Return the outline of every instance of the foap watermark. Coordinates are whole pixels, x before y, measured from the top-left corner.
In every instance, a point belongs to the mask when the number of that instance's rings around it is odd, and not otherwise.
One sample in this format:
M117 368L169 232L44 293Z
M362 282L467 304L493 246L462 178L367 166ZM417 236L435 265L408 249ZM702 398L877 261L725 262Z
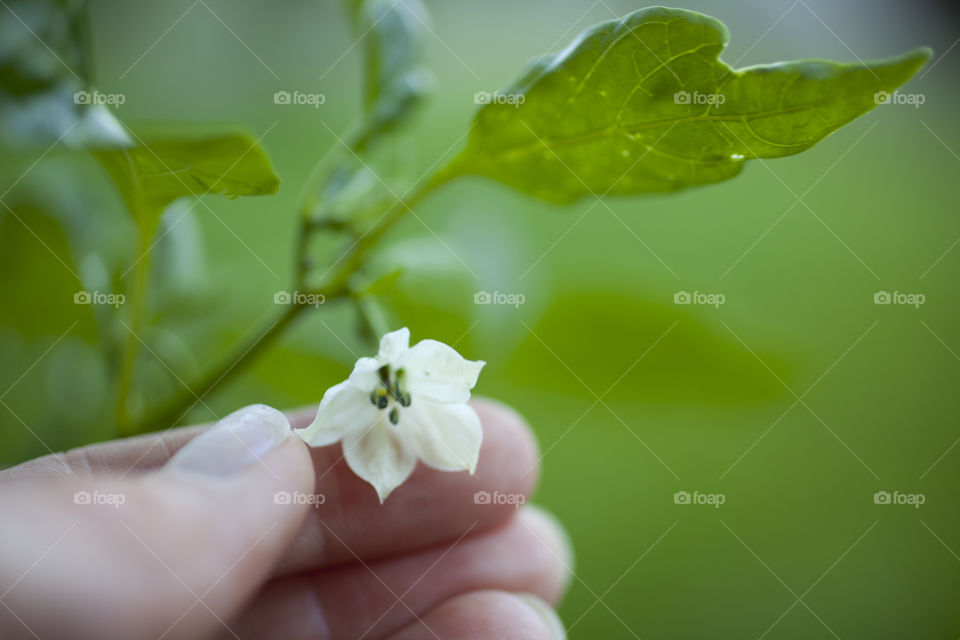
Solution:
M708 505L718 509L721 505L725 504L726 500L725 494L719 493L703 493L699 491L687 492L689 491L679 491L673 494L674 504L681 505Z
M82 105L110 105L118 108L126 102L125 94L119 93L104 93L96 90L91 92L81 90L74 93L73 99L75 104Z
M883 91L879 91L874 94L874 102L878 105L903 105L912 106L918 108L925 103L925 94L914 94L902 93L896 90L892 93Z
M326 502L326 498L324 494L320 493L305 493L298 491L291 492L283 490L275 492L273 498L274 503L280 505L321 505Z
M878 291L874 293L873 300L875 305L902 305L913 306L916 308L925 303L925 295L921 293L907 293L896 291L892 292L884 291Z
M479 291L474 294L474 304L479 305L510 305L516 308L525 303L525 295L521 293L512 293Z
M919 493L904 493L897 491L890 492L884 491L879 491L873 494L873 503L879 505L907 505L912 506L917 509L926 502L925 494Z
M504 93L496 92L480 91L474 94L474 103L478 105L496 104L499 105L510 105L517 107L525 103L525 95L521 93Z
M319 93L311 93L296 91L290 92L281 90L275 92L273 98L274 104L281 105L306 105L318 108L326 102L325 94Z
M709 94L702 93L698 91L691 92L683 91L679 91L674 94L673 100L675 104L682 105L723 105L726 99L724 94L717 93Z
M296 291L291 292L287 291L279 291L274 293L274 304L281 305L285 305L312 306L316 308L325 303L325 295L317 293L313 293Z
M498 491L490 492L481 490L474 493L474 504L481 505L512 505L518 508L526 502L526 495L518 493L502 493Z
M81 305L107 305L116 308L125 303L125 294L120 294L108 293L97 291L87 292L89 291L79 291L74 294L74 304Z
M725 303L726 299L724 294L720 293L708 293L696 291L692 292L684 291L676 291L673 296L674 304L681 305L690 305L688 304L713 306L716 308Z
M112 506L117 509L126 502L126 498L125 494L119 493L106 493L98 491L89 492L84 490L74 493L73 500L74 504L81 505L97 505Z

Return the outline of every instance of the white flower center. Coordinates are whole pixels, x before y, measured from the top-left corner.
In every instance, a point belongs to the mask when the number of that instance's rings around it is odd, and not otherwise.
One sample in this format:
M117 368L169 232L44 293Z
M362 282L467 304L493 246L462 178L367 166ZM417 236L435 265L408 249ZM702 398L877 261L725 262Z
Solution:
M377 372L380 379L380 386L371 391L369 396L371 403L381 410L389 410L388 417L391 424L398 425L400 416L399 407L409 407L411 403L410 393L406 391L403 385L404 369L397 369L394 373L389 365L383 365Z

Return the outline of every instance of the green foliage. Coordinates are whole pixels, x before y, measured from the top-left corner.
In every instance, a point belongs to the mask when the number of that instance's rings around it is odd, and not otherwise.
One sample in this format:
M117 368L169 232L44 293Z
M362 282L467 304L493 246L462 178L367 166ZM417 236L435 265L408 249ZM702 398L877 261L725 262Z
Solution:
M0 141L10 145L48 145L59 140L71 146L114 146L128 142L122 128L107 108L88 99L91 81L89 69L88 36L84 2L75 0L13 0L3 5L4 18L0 21Z
M415 313L394 296L418 268L402 268L426 256L422 250L397 246L404 259L390 262L378 241L414 205L450 179L469 174L483 175L550 202L568 203L586 195L654 193L721 181L739 174L746 159L796 154L875 106L875 93L900 87L928 60L929 52L921 49L887 61L854 65L810 60L733 70L718 59L728 40L726 28L715 19L689 11L653 7L589 28L562 52L541 57L510 87L480 109L465 149L452 163L415 182L406 131L433 83L423 59L428 14L419 0L346 0L363 55L362 106L354 132L334 141L304 192L296 254L296 280L287 288L332 301L351 298L364 335L373 340L387 328L389 311ZM115 425L129 431L165 428L276 339L308 305L284 305L262 330L221 361L202 366L191 355L205 308L226 303L201 286L204 260L197 225L174 201L213 193L230 197L273 194L280 184L263 149L250 136L233 134L188 135L185 129L140 138L125 127L103 103L81 97L96 93L89 68L88 30L82 1L13 2L14 13L24 22L0 22L0 138L37 145L61 139L69 146L91 150L106 169L132 218L132 226L87 221L89 204L74 207L81 215L63 215L64 228L41 229L72 272L75 263L83 282L63 284L47 317L82 316L76 333L99 347L113 393ZM683 321L648 362L657 376L634 372L612 394L647 402L754 401L777 393L753 358L720 332ZM592 292L590 305L559 298L544 306L545 317L530 320L537 334L558 345L569 332L587 336L606 322L605 334L629 336L631 353L686 316L642 300ZM507 378L539 380L548 389L577 389L565 376L534 375L547 366L538 342L525 337L506 366ZM126 301L121 308L65 308L72 292L82 286L101 292L123 292ZM598 347L564 355L580 371L601 381L612 357L597 359ZM439 308L418 323L438 335L457 322L455 313ZM13 250L3 266L12 281L25 257ZM19 312L8 316L7 326L29 326L29 316ZM421 312L432 304L420 293L407 305ZM442 291L433 272L420 290ZM314 253L344 246L343 253L316 259ZM15 237L30 239L14 224ZM604 319L615 308L616 322Z
M642 403L647 406L697 404L730 405L764 402L784 394L784 389L753 355L743 349L728 332L709 327L684 307L660 305L622 292L613 293L595 289L591 291L573 292L557 297L507 363L505 374L515 383L555 393L584 394L586 383L597 394L605 392L609 401ZM614 351L609 349L610 336L618 336L618 348ZM763 354L764 361L777 365L780 359Z
M427 11L419 1L394 2L390 0L349 0L355 34L364 45L363 112L357 130L343 143L337 141L321 172L322 178L303 210L307 218L317 223L362 226L376 218L395 198L392 192L404 192L406 181L397 167L405 163L392 148L384 149L384 142L397 143L400 131L414 116L433 84L433 77L423 62L425 26L429 19Z
M876 106L876 92L890 92L913 76L929 58L930 51L922 48L888 60L859 64L806 60L733 69L718 59L729 39L726 27L716 19L691 11L653 7L590 28L563 51L536 59L514 84L498 94L478 112L468 146L457 162L463 172L483 175L550 202L567 203L588 195L661 193L726 180L740 173L745 159L782 157L808 149L833 131Z
M369 141L403 123L423 100L433 83L432 75L423 63L423 34L428 18L427 12L419 0L396 2L392 0L352 0L356 33L364 39L365 52L364 95L365 118L363 126L355 144L357 149L363 149Z
M13 210L0 217L0 281L4 282L4 296L10 300L30 300L32 304L0 304L0 326L15 329L20 336L31 337L62 334L70 322L64 327L64 319L78 322L71 333L93 342L97 336L92 307L74 304L74 294L84 287L76 278L77 268L67 235L56 219L31 206L19 207L15 204ZM38 280L44 282L43 295L35 295Z
M248 136L238 134L190 138L163 138L146 141L135 147L97 151L98 156L107 169L118 188L128 208L135 216L155 225L163 211L175 199L186 196L200 196L212 193L232 198L242 195L263 195L275 193L279 184L264 150Z

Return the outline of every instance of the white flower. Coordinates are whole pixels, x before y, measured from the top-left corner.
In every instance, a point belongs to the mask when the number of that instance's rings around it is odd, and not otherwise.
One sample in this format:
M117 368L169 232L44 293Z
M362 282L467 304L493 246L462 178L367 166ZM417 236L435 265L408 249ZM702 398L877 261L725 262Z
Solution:
M347 380L327 390L320 404L314 423L296 433L311 446L326 446L341 440L345 459L354 473L374 486L382 503L412 473L419 459L429 466L443 471L475 470L482 440L482 430L479 416L467 403L484 362L466 360L452 348L438 341L424 340L409 348L409 330L404 328L384 335L376 358L360 358Z

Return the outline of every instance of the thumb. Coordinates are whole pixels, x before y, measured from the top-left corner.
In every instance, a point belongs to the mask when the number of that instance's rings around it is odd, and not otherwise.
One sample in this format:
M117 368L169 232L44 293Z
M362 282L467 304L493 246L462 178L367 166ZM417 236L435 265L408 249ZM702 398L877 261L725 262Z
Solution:
M45 487L27 496L19 489L11 498L28 501L36 517L24 517L22 534L0 539L0 544L13 544L24 563L43 557L19 579L17 568L0 566L0 588L9 590L3 601L22 627L16 635L146 638L202 638L229 622L267 578L300 527L308 505L282 496L313 491L314 475L308 451L279 411L257 404L231 414L186 445L161 470L135 478L99 477ZM0 630L8 630L7 621L0 615ZM9 509L0 494L0 509ZM8 576L17 582L12 589Z

